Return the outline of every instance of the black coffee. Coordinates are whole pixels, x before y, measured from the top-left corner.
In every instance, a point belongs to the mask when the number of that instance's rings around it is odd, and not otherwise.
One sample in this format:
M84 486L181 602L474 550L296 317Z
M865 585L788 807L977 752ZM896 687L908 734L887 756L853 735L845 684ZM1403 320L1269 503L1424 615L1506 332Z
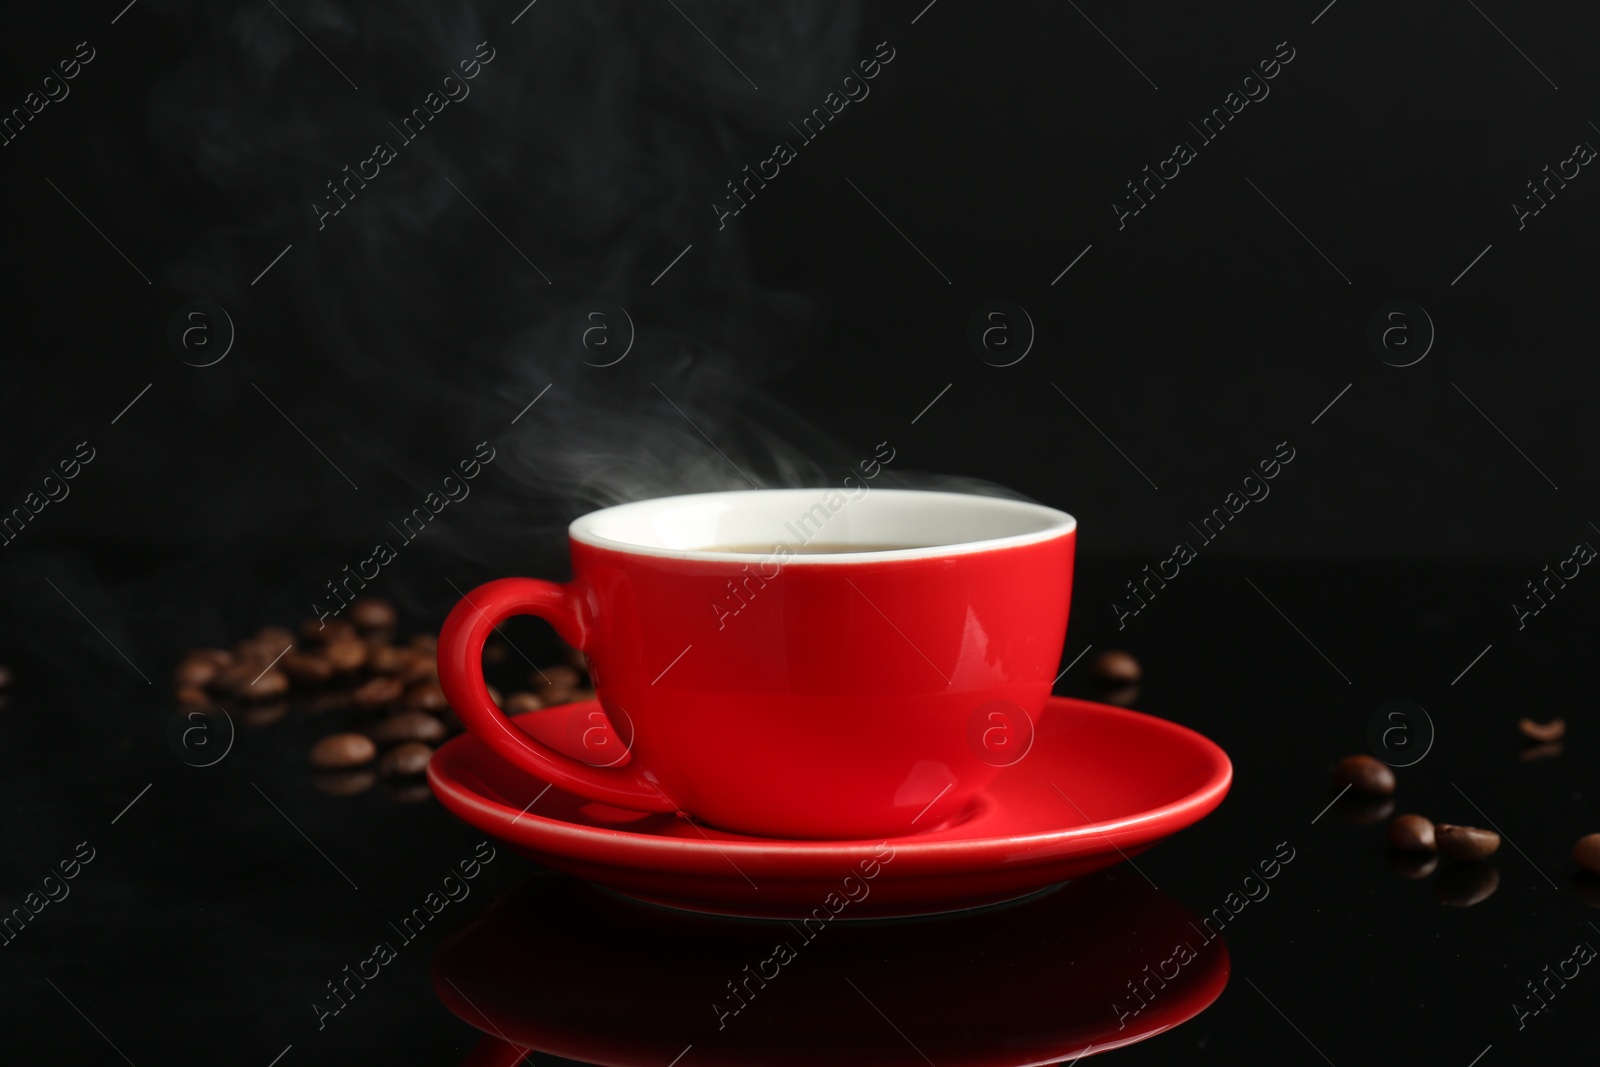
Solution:
M899 543L827 543L813 542L800 545L787 545L788 550L795 554L827 554L890 551L924 547L928 546ZM699 551L725 552L765 555L772 555L779 548L776 543L762 544L722 544L702 547Z

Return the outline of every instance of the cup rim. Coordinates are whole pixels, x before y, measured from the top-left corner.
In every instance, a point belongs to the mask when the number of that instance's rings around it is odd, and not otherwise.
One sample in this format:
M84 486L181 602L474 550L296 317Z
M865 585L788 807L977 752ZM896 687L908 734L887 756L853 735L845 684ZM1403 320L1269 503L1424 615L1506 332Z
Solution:
M1041 528L1020 533L953 543L897 549L808 554L791 551L784 560L784 566L829 566L931 559L993 551L1039 543L1073 534L1078 521L1066 512L1030 501L968 493L886 487L869 491L872 497L886 496L909 502L916 498L958 498L993 509L1048 523ZM698 493L646 499L603 508L576 518L568 527L569 540L588 546L635 555L682 560L747 564L752 560L778 556L778 541L770 554L661 547L620 540L597 533L595 527L628 511L648 511L725 498L786 495L815 502L820 494L841 492L834 485L802 488L769 488Z

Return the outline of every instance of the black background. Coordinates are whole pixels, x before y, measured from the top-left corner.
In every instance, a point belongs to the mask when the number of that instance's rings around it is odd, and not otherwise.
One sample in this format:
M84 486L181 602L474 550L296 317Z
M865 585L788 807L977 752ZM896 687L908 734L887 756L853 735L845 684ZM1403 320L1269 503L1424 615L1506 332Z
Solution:
M1589 936L1565 851L1595 818L1582 789L1595 754L1583 737L1592 596L1581 575L1521 631L1510 605L1524 583L1595 535L1588 244L1596 217L1586 169L1521 229L1511 205L1579 142L1600 143L1588 50L1600 16L1577 5L1102 5L574 3L405 5L113 3L13 12L1 45L0 108L11 109L84 39L97 57L0 155L7 211L3 501L9 510L83 439L97 459L0 554L4 653L22 677L4 720L8 902L85 838L106 843L72 895L0 955L16 1048L111 1064L116 1055L44 980L55 981L135 1063L218 1058L329 1062L349 1056L457 1063L472 1035L430 998L422 950L334 1034L314 1035L304 1001L476 838L437 809L315 795L299 766L309 720L254 733L214 772L186 768L168 748L165 675L179 650L304 616L323 585L483 439L501 458L382 579L414 627L435 627L460 588L503 573L562 574L561 526L604 502L694 489L828 481L888 440L900 484L1006 487L1077 514L1083 529L1066 664L1083 648L1130 647L1150 673L1137 706L1202 729L1233 756L1239 780L1220 813L1141 861L1157 883L1200 911L1286 837L1308 857L1230 940L1237 975L1216 1008L1126 1057L1321 1062L1295 1026L1333 1062L1531 1058L1579 1038L1584 979L1519 1034L1509 1005L1523 982ZM1428 760L1402 775L1403 804L1455 821L1481 822L1465 794L1507 833L1498 895L1468 911L1444 909L1384 868L1380 829L1322 818L1324 765L1363 746L1370 712L1397 697L1428 707L1439 735ZM320 233L309 203L484 39L497 50L472 89ZM1159 559L1283 440L1297 459L1122 631L1110 606L1122 582ZM711 204L882 40L896 57L828 129L721 231ZM1286 40L1296 57L1142 212L1119 227L1111 202ZM1038 337L1020 363L992 367L967 345L969 317L992 299L1025 307ZM1369 318L1395 299L1425 307L1438 338L1415 366L1391 367L1367 343ZM169 345L168 324L191 300L215 300L233 319L236 345L215 367ZM577 343L573 322L601 303L628 308L638 344L611 368ZM1575 734L1555 762L1519 763L1514 719L1561 713ZM273 794L364 887L352 893L256 793ZM530 868L509 856L489 872L504 889ZM152 790L112 829L105 823L148 782ZM1080 667L1057 688L1087 693Z

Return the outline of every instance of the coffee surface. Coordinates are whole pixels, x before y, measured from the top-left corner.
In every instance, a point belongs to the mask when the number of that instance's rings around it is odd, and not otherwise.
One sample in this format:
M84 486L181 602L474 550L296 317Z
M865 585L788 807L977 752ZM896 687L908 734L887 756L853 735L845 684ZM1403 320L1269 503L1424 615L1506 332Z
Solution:
M828 543L814 542L800 545L788 545L789 551L796 554L827 554L890 551L931 546L899 543ZM724 544L701 547L695 551L727 552L766 555L773 554L777 549L777 543L763 544Z

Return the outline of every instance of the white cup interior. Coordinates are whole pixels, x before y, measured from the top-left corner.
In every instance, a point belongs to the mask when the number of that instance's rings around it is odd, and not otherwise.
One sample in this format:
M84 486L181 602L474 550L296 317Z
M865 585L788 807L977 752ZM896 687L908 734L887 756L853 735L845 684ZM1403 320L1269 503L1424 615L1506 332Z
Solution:
M790 564L816 565L866 559L881 560L930 557L985 550L1064 536L1075 529L1076 519L1062 511L1023 501L969 494L859 487L853 490L829 488L745 490L667 497L609 507L578 518L568 527L571 538L582 543L645 554L714 560L749 559L749 553L791 552ZM818 554L816 546L828 546L832 550Z

